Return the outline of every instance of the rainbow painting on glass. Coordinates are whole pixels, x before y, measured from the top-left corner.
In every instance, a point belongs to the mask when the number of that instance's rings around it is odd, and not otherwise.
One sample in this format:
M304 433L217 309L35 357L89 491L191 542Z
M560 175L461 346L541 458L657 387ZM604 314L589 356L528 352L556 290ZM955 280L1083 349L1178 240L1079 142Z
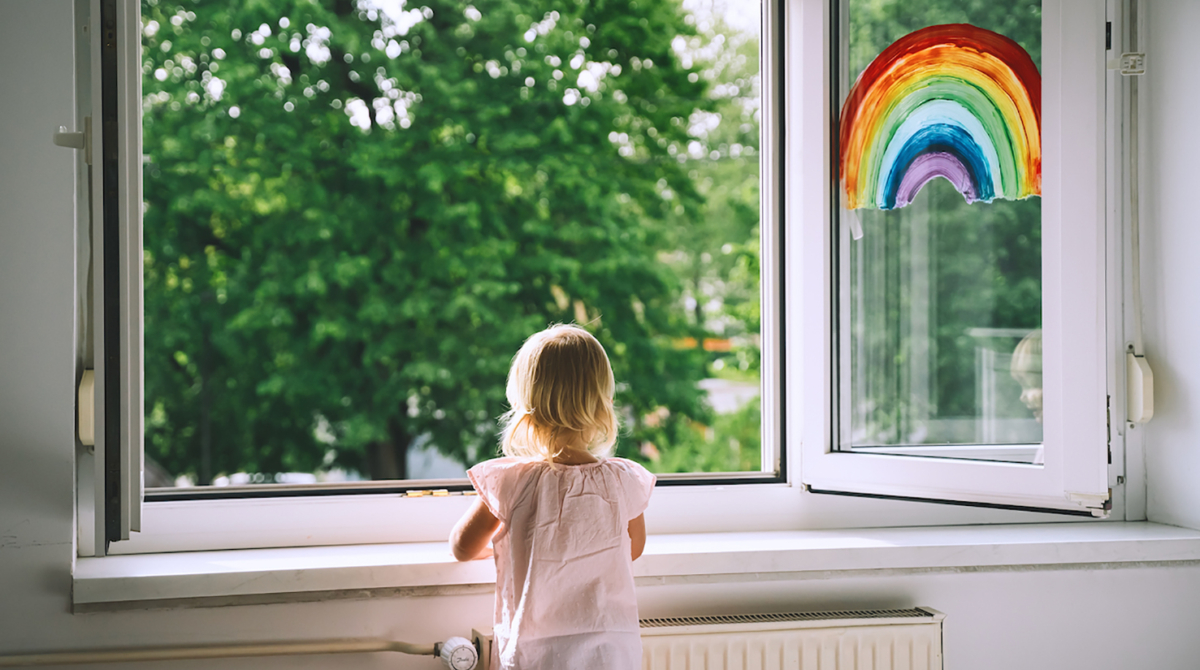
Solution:
M1041 77L1027 51L1003 35L967 24L934 25L911 33L891 44L860 74L844 103L840 117L840 175L848 209L894 209L908 205L927 182L939 177L949 180L968 202L990 202L997 198L1017 200L1041 194Z

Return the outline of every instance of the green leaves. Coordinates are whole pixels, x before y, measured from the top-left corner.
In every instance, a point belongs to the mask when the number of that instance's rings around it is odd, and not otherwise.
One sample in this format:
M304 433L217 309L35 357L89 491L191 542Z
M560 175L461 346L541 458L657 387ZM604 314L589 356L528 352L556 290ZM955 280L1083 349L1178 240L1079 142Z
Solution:
M696 215L705 211L702 190L669 148L689 142L686 118L715 104L671 45L673 36L693 33L674 0L608 0L564 6L496 0L483 6L445 0L384 10L369 2L257 1L183 3L149 0L143 4L146 177L146 382L151 411L147 452L173 473L191 473L203 484L220 472L302 470L339 465L380 477L403 477L404 452L418 436L465 463L492 455L508 362L526 336L553 322L585 321L610 351L635 435L648 430L637 417L663 406L677 423L708 416L695 382L706 375L704 357L671 344L697 327L685 322L680 279L659 257L681 245L675 204ZM734 239L740 246L757 223L756 188L741 186ZM633 438L622 442L622 454L636 454ZM663 188L675 194L664 209Z

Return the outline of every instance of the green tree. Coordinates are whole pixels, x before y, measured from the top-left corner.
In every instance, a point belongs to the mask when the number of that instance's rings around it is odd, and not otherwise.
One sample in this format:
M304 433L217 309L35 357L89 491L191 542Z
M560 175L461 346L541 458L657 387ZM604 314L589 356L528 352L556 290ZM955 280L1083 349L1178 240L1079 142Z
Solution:
M689 118L688 143L667 148L684 165L704 202L698 216L691 216L678 204L669 220L673 251L665 257L682 282L692 342L698 347L706 340L730 341L731 350L706 352L701 361L706 376L719 376L747 383L758 382L760 361L759 224L760 61L757 31L736 29L726 22L726 8L717 0L708 4L693 3L697 35L678 39L684 64L697 67L697 77L707 82L711 108L695 110ZM654 456L651 468L658 472L723 471L757 470L762 466L759 451L761 416L760 403L755 401L729 414L692 415L687 422L657 421L661 414L650 417L642 434L645 452Z
M709 84L710 109L696 109L689 117L689 140L685 143L668 148L686 167L704 201L699 215L691 218L681 205L672 214L678 219L687 218L671 228L676 252L670 263L685 280L686 295L691 307L690 319L698 336L730 336L758 332L757 320L731 316L730 312L748 303L758 306L757 246L759 222L759 145L760 115L759 40L756 33L738 31L727 24L716 1L696 16L698 34L682 40L684 64L695 64L698 76ZM756 272L740 274L735 270L752 255Z
M653 471L667 473L706 472L737 472L761 469L761 402L759 398L755 398L732 412L716 415L711 421L711 426L694 422L685 426L680 426L671 448L664 450L652 465Z
M676 56L671 39L693 31L672 0L600 0L571 4L493 0L476 6L452 0L435 0L417 8L391 3L290 0L186 3L148 0L143 4L145 91L146 370L149 454L174 473L194 473L202 484L218 472L306 470L337 463L383 478L404 478L407 448L425 434L440 451L468 463L492 456L508 361L527 335L554 321L584 321L606 345L622 385L618 400L635 418L665 407L677 426L702 413L699 354L670 346L685 330L678 280L656 257L671 245L663 223L671 216L700 212L704 200L668 147L687 144L687 118L706 107L705 84ZM626 454L645 428L636 421Z

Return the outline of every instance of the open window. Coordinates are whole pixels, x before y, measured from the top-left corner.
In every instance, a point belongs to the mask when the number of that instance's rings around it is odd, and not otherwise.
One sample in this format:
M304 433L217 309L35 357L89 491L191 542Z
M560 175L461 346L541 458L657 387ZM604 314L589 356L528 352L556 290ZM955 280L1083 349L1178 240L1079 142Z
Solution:
M124 271L123 293L96 299L124 320L129 394L114 402L128 408L123 444L126 510L142 509L140 461L144 452L146 535L114 551L151 550L146 537L205 527L263 538L288 525L307 504L338 533L363 519L406 515L390 505L424 497L440 511L404 522L423 540L459 513L465 468L495 455L495 417L504 411L504 379L511 356L527 335L554 322L578 322L598 334L615 365L624 430L617 454L644 462L666 487L780 484L788 479L780 446L778 152L778 7L762 12L759 1L632 0L618 7L387 1L239 3L203 8L167 0L112 1L95 9L121 14L112 41L123 60L104 64L128 119L99 141L121 140L124 178L114 186L125 212L122 255L96 271ZM387 533L339 535L334 542L395 540ZM265 546L306 542L294 539L259 539ZM209 546L247 546L235 538Z
M359 2L221 6L208 18L181 3L110 1L125 28L124 89L124 159L125 226L117 260L124 382L108 407L142 408L139 329L145 321L147 504L140 492L140 411L117 416L128 448L113 455L99 445L98 509L120 490L127 520L110 539L128 538L141 508L143 533L112 548L122 552L439 540L468 504L462 468L489 456L509 357L524 336L553 320L591 323L615 359L629 432L622 449L662 472L653 523L657 532L1021 521L1031 516L894 504L883 509L809 491L1103 515L1109 503L1105 380L1103 7L1048 0L980 9L991 20L896 2L881 20L860 0L791 0L741 6L684 2L667 20L676 32L635 40L579 9ZM903 38L948 19L1005 35L1005 15L1026 33L1012 36L1039 75L1040 196L1010 188L1002 165L989 183L962 154L948 171L906 172L927 150L900 161L893 191L865 188L852 203L843 174L842 113L861 72ZM1024 303L991 295L982 310L975 290L999 283L1024 286ZM101 100L98 47L93 52L93 98ZM950 309L943 295L958 295L971 309ZM695 456L682 467L670 454L681 447ZM135 236L144 200L145 240Z
M789 62L823 63L788 72L794 118L802 119L789 146L789 254L789 293L800 308L789 312L790 343L802 352L788 370L804 389L788 414L802 424L802 482L812 492L880 496L1104 515L1109 506L1105 326L1105 9L1102 4L1030 0L978 3L912 2L881 5L860 0L808 1L789 25Z

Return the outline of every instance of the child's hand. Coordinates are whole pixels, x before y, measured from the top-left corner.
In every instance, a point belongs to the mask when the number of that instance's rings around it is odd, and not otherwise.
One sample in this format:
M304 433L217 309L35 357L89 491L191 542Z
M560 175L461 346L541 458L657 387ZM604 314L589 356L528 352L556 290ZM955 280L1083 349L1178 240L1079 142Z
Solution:
M488 558L492 558L494 554L492 546L488 545L473 560Z

